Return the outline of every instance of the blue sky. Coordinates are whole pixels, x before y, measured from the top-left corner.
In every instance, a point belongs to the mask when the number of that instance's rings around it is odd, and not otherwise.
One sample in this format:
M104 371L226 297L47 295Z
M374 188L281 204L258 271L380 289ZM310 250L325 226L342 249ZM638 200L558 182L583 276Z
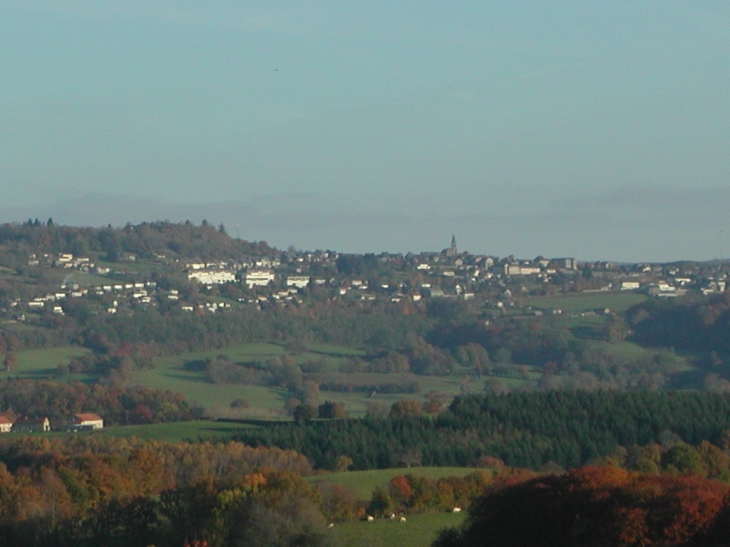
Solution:
M180 0L58 1L2 0L0 15L0 222L52 217L63 224L101 225L161 219L223 222L231 234L276 245L363 252L441 250L455 233L462 249L501 256L562 256L625 261L707 259L730 255L730 101L730 4L725 1L690 2L656 1L379 1L196 2Z

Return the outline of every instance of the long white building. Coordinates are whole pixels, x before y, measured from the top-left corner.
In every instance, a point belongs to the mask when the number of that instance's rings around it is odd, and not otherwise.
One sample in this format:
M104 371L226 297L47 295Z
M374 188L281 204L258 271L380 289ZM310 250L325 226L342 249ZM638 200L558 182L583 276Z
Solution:
M275 274L272 270L260 269L254 269L247 272L246 271L245 282L248 288L256 286L266 286L275 280Z

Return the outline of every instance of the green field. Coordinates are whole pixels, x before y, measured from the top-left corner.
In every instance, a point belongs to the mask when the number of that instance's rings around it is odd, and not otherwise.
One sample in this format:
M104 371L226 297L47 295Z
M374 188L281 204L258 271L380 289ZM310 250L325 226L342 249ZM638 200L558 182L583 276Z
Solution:
M262 343L260 344L245 344L232 347L157 359L153 369L135 372L134 381L145 386L182 393L191 401L209 410L228 410L232 401L238 398L244 398L249 401L252 407L269 411L281 409L288 396L285 391L256 386L214 384L206 379L202 371L189 369L186 364L211 358L221 355L225 355L236 361L243 361L257 359L264 359L284 354L285 350L279 345Z
M579 315L558 315L560 316L555 316L553 324L557 327L569 329L583 328L590 329L596 328L600 330L606 319L606 317L601 315L587 315L583 316Z
M83 272L76 271L70 273L66 272L62 277L60 274L55 275L59 280L67 285L78 285L81 287L93 287L114 284L115 280L109 277Z
M286 350L282 345L270 343L240 344L221 349L158 358L153 369L135 371L131 383L181 393L192 402L203 407L211 416L237 419L243 418L284 419L283 406L291 394L283 389L233 384L214 384L207 379L198 362L223 354L235 361L262 361L285 354ZM423 376L410 373L383 374L371 373L352 373L346 379L368 384L416 382L421 389L416 393L392 394L378 393L373 397L367 392L338 392L320 391L319 402L330 400L344 404L350 416L363 416L366 412L368 403L378 402L388 406L402 399L424 400L424 395L431 391L439 391L451 398L462 393L462 384L469 379L457 374L446 376ZM69 374L60 378L56 377L56 367L89 353L88 349L76 346L26 350L15 352L17 367L9 373L0 372L8 378L53 379L59 381L89 381L94 379L89 374ZM324 362L335 371L337 366L350 357L364 355L361 350L350 348L319 344L310 346L309 351L293 355L294 360L299 363L310 361ZM250 403L250 409L233 411L230 407L231 402L241 397ZM484 378L469 382L468 390L475 393L483 392ZM503 379L512 387L521 384L521 380Z
M9 373L3 373L6 377L39 379L42 378L53 377L59 364L68 364L72 359L81 357L91 352L88 349L77 346L67 346L63 347L32 349L15 352L17 363L17 368ZM84 375L71 375L73 379L85 379Z
M561 295L546 297L537 297L524 300L524 305L542 309L561 309L565 313L576 313L588 310L609 309L615 312L621 312L646 300L648 296L634 292L624 291L615 291L611 292L579 293L572 295Z
M398 468L358 471L348 471L310 477L309 481L316 484L330 484L335 483L354 490L358 500L366 501L370 499L373 491L379 486L386 486L393 477L408 474L435 479L458 476L462 477L478 470L477 468L446 467L413 467L409 468Z
M461 525L465 518L465 513L456 514L443 512L427 514L407 515L407 522L402 522L398 520L378 519L373 522L353 522L337 524L327 532L336 536L336 543L348 547L429 547L436 538L439 531L443 528Z
M361 350L325 344L309 344L308 347L309 351L315 353L322 353L331 355L346 356L355 356L362 357L367 354L365 351Z
M214 416L237 418L253 417L274 419L283 417L282 410L285 402L292 395L285 390L264 387L230 384L214 384L206 378L204 372L194 366L198 362L223 354L235 361L265 360L269 358L283 355L286 351L283 346L269 343L236 345L232 347L157 359L153 369L135 372L133 381L138 384L182 393L192 402L201 406ZM409 394L377 394L372 398L366 392L336 392L320 391L320 402L327 400L343 403L351 416L365 415L368 402L376 401L389 405L402 399L414 399L423 400L424 394L434 390L442 392L450 398L461 393L462 375L431 377L407 373L395 374L357 374L348 376L367 383L418 382L421 392ZM360 350L328 345L313 345L310 350L293 356L297 363L323 360L334 368L350 356L361 354ZM248 410L233 412L230 408L231 402L238 398L245 398L253 408ZM472 392L482 392L484 379L472 381L469 387Z
M185 440L211 439L219 439L229 437L242 429L256 426L239 423L219 422L200 420L201 421L174 422L159 424L132 426L121 426L109 427L97 432L89 433L103 437L128 437L133 436L144 439L168 442L177 442Z

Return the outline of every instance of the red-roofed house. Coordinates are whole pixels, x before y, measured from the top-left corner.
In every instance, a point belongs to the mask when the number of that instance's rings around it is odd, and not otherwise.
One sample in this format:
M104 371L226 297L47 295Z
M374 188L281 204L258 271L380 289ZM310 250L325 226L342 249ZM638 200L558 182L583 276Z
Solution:
M79 414L75 414L71 423L73 429L87 430L88 429L94 430L104 428L103 419L95 413L81 413Z
M10 432L12 428L13 422L6 417L4 416L0 416L0 433L5 433Z

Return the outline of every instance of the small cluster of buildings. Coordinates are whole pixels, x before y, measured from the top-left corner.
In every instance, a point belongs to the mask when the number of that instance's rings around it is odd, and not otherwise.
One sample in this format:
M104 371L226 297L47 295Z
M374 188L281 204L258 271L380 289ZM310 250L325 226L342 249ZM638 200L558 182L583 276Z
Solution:
M51 254L47 253L37 254L33 253L28 257L27 266L33 267L42 266L52 268L56 268L101 274L109 273L109 268L102 267L98 267L93 263L89 257L81 257L75 256L71 253L67 253Z
M77 284L62 283L59 291L37 296L27 301L20 299L11 300L8 304L11 309L22 310L26 308L30 311L50 311L57 315L64 315L63 302L75 298L98 297L104 301L107 313L116 313L120 300L125 299L141 305L151 304L156 295L157 285L153 280L148 282L119 283L99 285L92 287L82 287Z
M86 431L102 429L104 425L103 419L95 413L78 413L69 419L63 420L58 423L51 424L51 420L46 416L32 416L22 415L13 421L4 416L0 416L0 433L20 432L24 433L37 432L62 431Z

